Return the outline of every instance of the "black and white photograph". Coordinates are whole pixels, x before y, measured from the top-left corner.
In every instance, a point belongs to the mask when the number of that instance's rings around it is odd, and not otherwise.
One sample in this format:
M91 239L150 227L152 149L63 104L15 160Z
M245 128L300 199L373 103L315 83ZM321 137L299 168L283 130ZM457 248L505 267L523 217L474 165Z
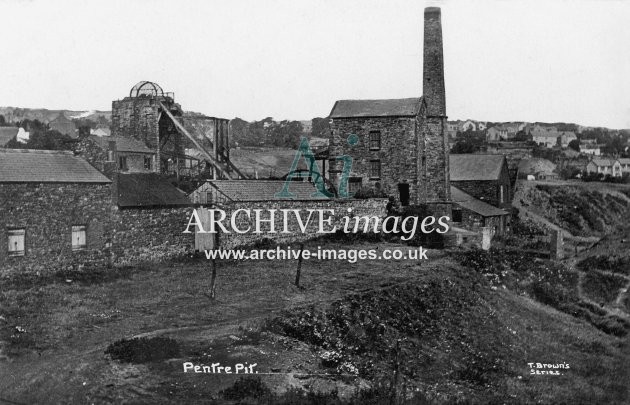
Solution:
M630 404L630 0L183 0L0 0L0 292L0 405L63 404L400 405L433 404Z

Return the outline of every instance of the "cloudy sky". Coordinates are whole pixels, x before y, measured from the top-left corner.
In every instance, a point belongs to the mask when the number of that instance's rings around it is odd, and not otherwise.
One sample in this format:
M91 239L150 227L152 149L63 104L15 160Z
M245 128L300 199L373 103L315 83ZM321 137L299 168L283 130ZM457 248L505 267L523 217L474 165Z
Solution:
M154 81L173 93L184 109L229 118L237 116L251 121L271 116L277 119L305 119L328 115L336 99L413 97L421 94L423 7L442 6L448 115L450 119L561 121L615 128L630 128L630 1L613 0L539 1L498 0L440 1L394 0L236 0L192 1L138 0L132 1L0 0L3 22L0 26L0 106L109 110L113 99L123 98L138 80Z

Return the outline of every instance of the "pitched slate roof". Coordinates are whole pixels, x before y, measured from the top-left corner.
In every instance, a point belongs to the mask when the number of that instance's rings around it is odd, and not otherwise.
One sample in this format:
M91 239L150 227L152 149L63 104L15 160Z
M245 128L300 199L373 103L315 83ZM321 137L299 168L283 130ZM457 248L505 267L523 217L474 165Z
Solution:
M19 129L18 127L0 127L0 147L1 147L7 144L11 139L15 138L18 133Z
M104 136L108 137L111 136L111 131L109 128L103 127L101 128L97 128L91 131L92 136L93 135L100 136L100 137Z
M482 154L451 154L449 158L450 176L450 181L473 181L498 180L501 172L502 167L505 161L504 155Z
M85 160L68 151L29 150L23 149L0 149L0 183L110 183L110 180L93 167Z
M403 99L364 100L337 100L330 114L330 118L370 117L403 116L415 116L419 114L422 98L407 98Z
M78 138L77 129L75 125L71 120L67 118L63 112L60 112L56 118L49 122L49 127L51 130L55 130L70 137L74 139Z
M169 181L154 173L134 173L130 174L117 174L118 188L118 203L119 207L167 207L188 206L192 205L190 200L186 197L185 193L173 186Z
M546 159L542 158L533 158L529 159L525 159L521 160L518 164L518 172L526 174L533 174L541 172L550 173L556 169L556 165L550 161Z
M612 166L614 163L616 159L600 158L593 158L592 161L595 165L600 166Z
M475 198L454 186L451 186L451 197L452 201L462 207L485 217L508 215L506 211L493 206Z
M284 186L285 181L249 180L211 180L207 182L231 201L263 201L278 200L282 198L276 198L275 194L282 191ZM325 199L325 197L313 197L312 195L317 191L313 184L305 181L292 181L289 187L289 192L297 196L292 200L312 200Z
M102 137L94 135L90 135L89 138L103 149L109 149L109 142L113 140L116 144L117 151L122 152L150 153L155 153L154 151L148 148L144 142L137 140L133 138L121 137Z

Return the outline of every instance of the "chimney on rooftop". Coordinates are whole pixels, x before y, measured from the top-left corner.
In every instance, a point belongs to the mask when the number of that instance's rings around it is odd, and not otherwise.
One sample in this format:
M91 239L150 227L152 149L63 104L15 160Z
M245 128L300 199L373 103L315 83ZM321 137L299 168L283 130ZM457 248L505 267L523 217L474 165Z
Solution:
M427 116L444 117L446 114L445 99L444 69L442 31L441 22L441 10L437 7L427 7L424 11L424 39L423 84L423 95L427 103Z

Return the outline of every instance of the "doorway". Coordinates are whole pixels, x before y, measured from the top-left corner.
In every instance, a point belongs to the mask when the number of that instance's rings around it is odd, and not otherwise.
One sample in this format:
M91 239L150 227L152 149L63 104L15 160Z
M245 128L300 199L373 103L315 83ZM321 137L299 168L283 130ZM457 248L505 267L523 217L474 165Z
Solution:
M399 199L401 204L401 206L407 206L409 205L410 193L410 185L407 183L399 183L398 186L399 195Z

